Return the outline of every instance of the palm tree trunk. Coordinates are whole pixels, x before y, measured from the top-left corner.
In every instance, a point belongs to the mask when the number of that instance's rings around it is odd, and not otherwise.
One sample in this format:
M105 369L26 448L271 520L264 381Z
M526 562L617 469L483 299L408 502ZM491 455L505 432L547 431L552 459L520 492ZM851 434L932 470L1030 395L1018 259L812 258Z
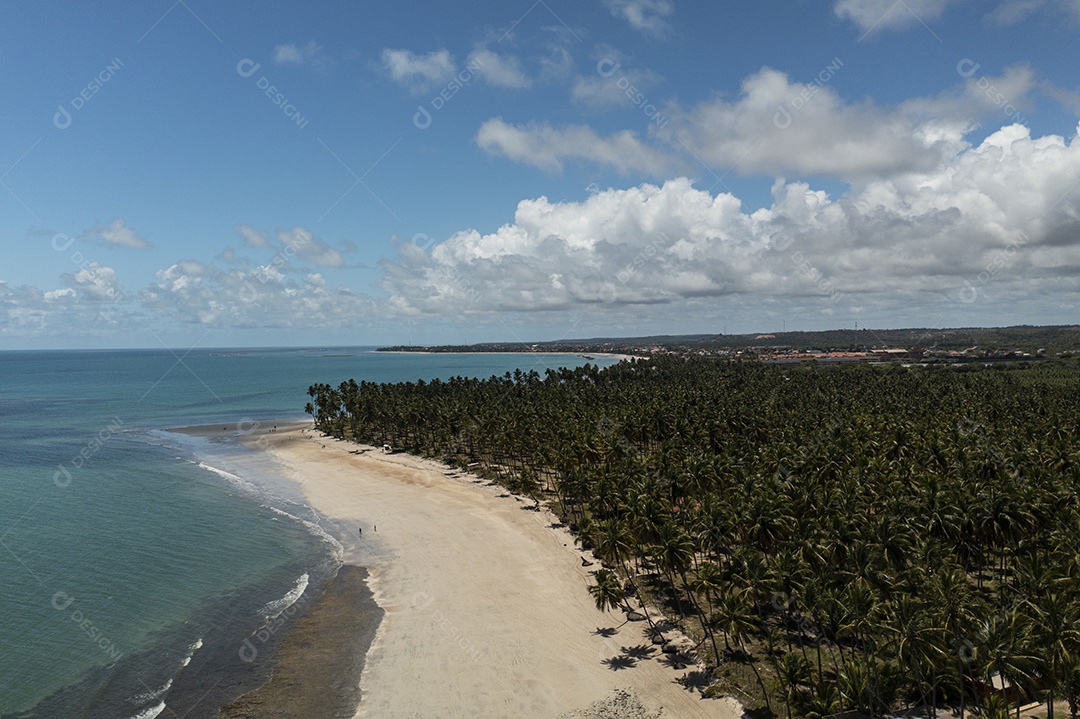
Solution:
M755 662L751 660L750 662L751 668L756 678L758 685L762 692L763 697L765 701L768 712L772 715L771 703L765 685ZM745 646L740 636L739 643L740 652L745 656L749 658L749 655L745 648Z

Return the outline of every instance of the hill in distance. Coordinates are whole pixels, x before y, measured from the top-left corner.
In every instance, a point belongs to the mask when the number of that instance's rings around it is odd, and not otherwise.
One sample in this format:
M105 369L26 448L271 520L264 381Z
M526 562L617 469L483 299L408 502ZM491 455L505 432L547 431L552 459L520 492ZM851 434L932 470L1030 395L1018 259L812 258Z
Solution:
M977 347L979 354L1025 353L1035 355L1042 349L1048 358L1063 354L1080 355L1080 326L1021 326L994 328L972 328L842 329L808 332L803 331L732 335L718 334L669 335L637 337L570 339L534 342L504 342L457 345L383 347L380 351L452 352L548 352L648 354L656 351L677 352L697 351L720 352L764 350L770 352L781 350L851 352L890 349L908 350L911 354L961 352Z

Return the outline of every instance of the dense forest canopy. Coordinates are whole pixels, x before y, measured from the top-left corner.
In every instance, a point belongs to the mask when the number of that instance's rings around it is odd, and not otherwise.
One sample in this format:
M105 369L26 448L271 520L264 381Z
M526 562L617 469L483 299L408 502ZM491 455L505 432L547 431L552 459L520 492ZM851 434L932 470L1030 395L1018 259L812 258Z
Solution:
M1041 363L1031 367L780 366L668 355L609 367L509 374L494 378L387 384L352 381L311 386L309 410L321 430L334 436L403 449L483 473L517 492L546 500L601 561L591 591L599 606L641 611L657 607L695 639L709 667L710 692L731 693L767 714L814 717L854 708L871 715L915 703L1005 717L1016 695L1066 701L1075 716L1080 704L1080 370L1073 364ZM650 615L647 632L663 634Z

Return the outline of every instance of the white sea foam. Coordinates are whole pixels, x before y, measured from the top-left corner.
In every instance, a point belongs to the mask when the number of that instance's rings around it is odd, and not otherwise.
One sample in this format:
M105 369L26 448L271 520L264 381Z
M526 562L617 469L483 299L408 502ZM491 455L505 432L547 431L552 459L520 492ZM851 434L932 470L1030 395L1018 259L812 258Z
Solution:
M204 645L201 638L189 646L188 651L185 657L182 661L181 666L186 667L191 661L194 655Z
M201 468L214 474L226 480L231 484L250 494L261 497L271 502L260 502L262 506L281 516L299 523L316 536L324 541L332 547L336 558L340 561L345 549L337 540L318 524L302 518L282 509L274 504L288 505L293 503L271 494L255 483L249 481L238 475L198 460L197 465Z
M166 707L165 701L158 702L158 704L148 707L129 719L153 719L162 713Z
M241 488L249 492L257 492L259 488L254 484L235 474L207 464L200 461L197 465L203 469L213 473L225 479L232 484Z
M260 612L267 620L274 619L291 606L300 598L308 586L309 580L309 575L305 571L297 580L294 587L280 599L268 603L262 608Z
M130 698L133 703L142 704L158 699L170 689L173 683L173 679L169 679L161 688L138 694Z
M290 513L272 505L264 504L262 505L276 514L287 518L302 525L310 532L317 537L321 539L332 547L335 556L339 562L344 552L344 548L339 541L330 534L320 525Z
M137 704L144 704L158 699L171 689L174 680L170 678L158 690L152 690L138 694L128 700ZM204 645L201 638L190 645L184 658L181 662L181 667L186 667L191 661L194 655ZM156 716L155 713L149 716ZM140 713L139 717L144 716Z

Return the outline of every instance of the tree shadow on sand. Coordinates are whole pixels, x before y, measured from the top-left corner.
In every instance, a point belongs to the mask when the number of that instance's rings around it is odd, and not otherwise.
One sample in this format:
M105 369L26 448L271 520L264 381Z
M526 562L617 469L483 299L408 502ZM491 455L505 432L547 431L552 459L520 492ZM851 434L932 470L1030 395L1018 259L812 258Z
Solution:
M608 666L611 670L616 671L635 667L639 661L644 660L651 659L655 653L655 649L649 645L640 644L629 647L621 647L621 654L602 660L602 663Z
M617 628L613 627L598 627L593 633L593 635L601 636L607 638L611 637L618 633Z
M644 644L639 644L631 647L622 647L623 654L636 660L640 660L652 658L656 651L653 646Z
M687 668L694 661L692 657L684 653L678 653L674 654L665 654L662 661L666 666L676 670L682 670Z
M637 659L623 655L619 655L602 660L602 663L608 666L613 671L632 668L637 665Z
M689 692L696 692L702 695L705 690L712 686L714 680L709 672L702 670L693 670L682 676L673 680Z

